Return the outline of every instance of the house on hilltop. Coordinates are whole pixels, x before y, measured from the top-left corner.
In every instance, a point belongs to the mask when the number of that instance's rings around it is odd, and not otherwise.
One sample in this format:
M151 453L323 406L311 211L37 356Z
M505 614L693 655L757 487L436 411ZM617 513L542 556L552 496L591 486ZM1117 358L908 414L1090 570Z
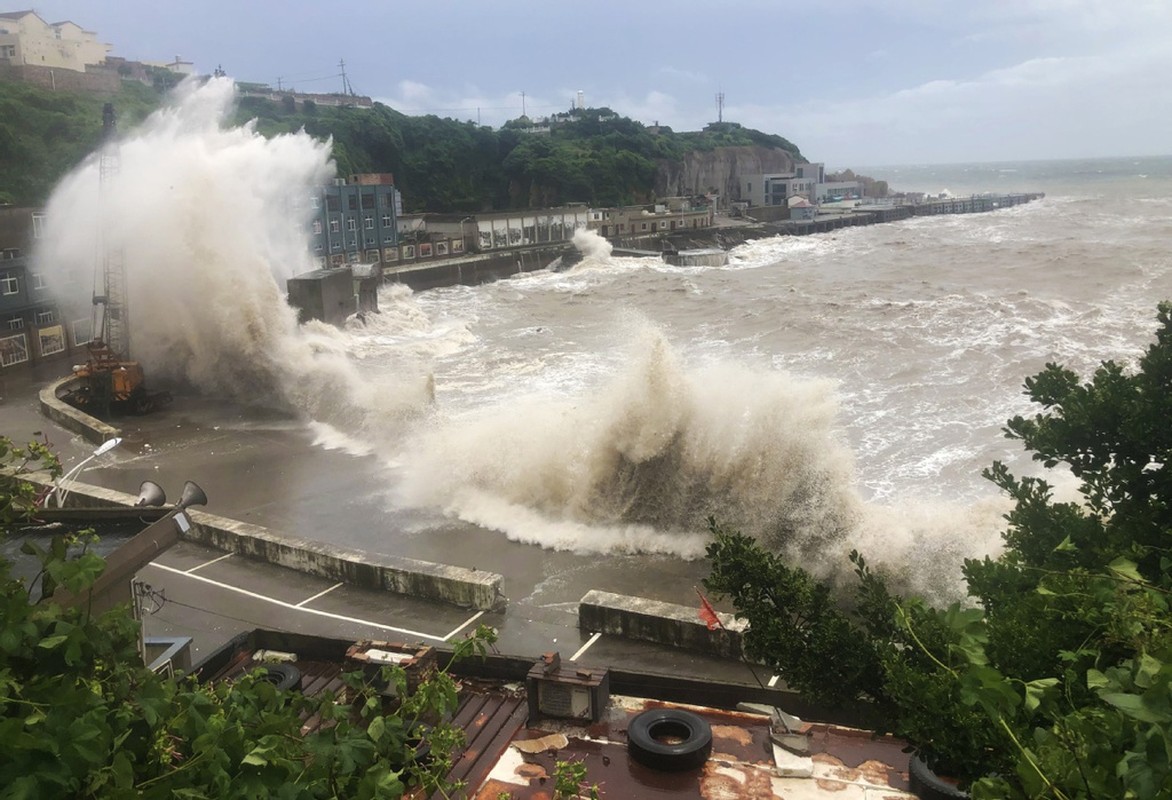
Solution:
M70 21L48 23L32 10L0 13L0 62L13 66L30 66L86 72L87 66L103 64L112 46L98 41L96 33L84 29Z

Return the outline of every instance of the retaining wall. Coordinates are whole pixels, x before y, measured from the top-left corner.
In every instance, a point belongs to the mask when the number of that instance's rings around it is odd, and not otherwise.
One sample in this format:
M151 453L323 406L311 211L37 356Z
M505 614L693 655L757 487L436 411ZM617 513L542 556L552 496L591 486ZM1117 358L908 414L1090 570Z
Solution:
M414 291L453 285L476 285L546 268L573 246L566 242L522 248L511 248L505 251L420 262L397 266L383 265L384 282L404 283Z
M100 444L112 438L121 436L121 430L79 410L59 399L58 392L71 387L78 380L71 375L57 380L42 388L39 393L39 402L41 413L65 429L78 434L93 444ZM133 504L133 497L129 504Z
M386 591L478 609L491 610L503 607L507 601L501 591L502 575L335 546L275 533L269 529L188 508L192 526L183 538L222 550L370 590ZM66 506L132 506L137 497L124 493L82 483L70 483ZM28 476L33 482L51 486L46 477Z
M591 589L579 602L579 629L688 649L730 659L741 659L743 655L743 634L747 627L746 621L735 619L732 614L717 613L723 627L711 631L698 615L699 602L693 606L686 606Z

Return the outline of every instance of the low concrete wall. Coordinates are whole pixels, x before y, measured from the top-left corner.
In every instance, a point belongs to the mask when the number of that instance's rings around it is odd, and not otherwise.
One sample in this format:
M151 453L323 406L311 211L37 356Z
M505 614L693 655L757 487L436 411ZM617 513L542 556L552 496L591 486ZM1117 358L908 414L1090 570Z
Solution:
M72 376L67 376L51 383L41 389L39 395L39 401L41 413L66 429L79 434L89 442L100 444L112 438L121 436L121 430L79 410L59 399L57 395L59 391L69 388L77 379Z
M743 635L748 623L723 612L717 615L723 627L711 631L698 615L699 602L691 607L596 590L590 590L579 602L579 629L678 647L731 659L741 659L743 655Z
M366 589L392 592L472 608L490 610L502 607L507 603L501 591L502 576L498 574L345 548L278 534L267 528L189 509L192 526L183 538L225 551ZM137 498L125 493L80 483L71 483L66 505L71 507L90 506L132 506ZM52 485L45 479L27 475L30 480L43 485Z
M383 269L384 281L403 283L414 291L454 285L476 285L546 268L573 247L569 243L564 242L495 251L458 257L414 262L397 266L386 264Z

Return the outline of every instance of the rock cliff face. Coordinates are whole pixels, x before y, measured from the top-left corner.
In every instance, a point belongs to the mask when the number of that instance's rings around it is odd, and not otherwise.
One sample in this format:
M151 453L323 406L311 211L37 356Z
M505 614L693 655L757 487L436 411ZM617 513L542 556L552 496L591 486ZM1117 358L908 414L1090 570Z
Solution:
M780 149L755 146L718 147L710 151L693 151L687 154L682 161L661 160L658 165L654 194L660 197L696 195L715 190L723 196L722 204L740 199L741 183L746 175L792 172L795 167L792 154Z

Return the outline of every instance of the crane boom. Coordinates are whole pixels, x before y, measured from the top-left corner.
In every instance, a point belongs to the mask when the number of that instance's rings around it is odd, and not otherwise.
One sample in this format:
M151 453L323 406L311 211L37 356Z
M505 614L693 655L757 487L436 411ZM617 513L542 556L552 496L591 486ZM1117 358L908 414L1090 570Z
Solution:
M121 357L129 357L130 345L130 334L126 287L126 274L122 248L116 245L112 247L106 236L106 226L102 226L101 294L96 287L93 299L94 309L94 336L111 351ZM116 121L113 105L107 102L103 108L103 130L104 142L99 161L99 191L103 207L105 207L110 185L120 170L120 155L114 140L116 133Z

